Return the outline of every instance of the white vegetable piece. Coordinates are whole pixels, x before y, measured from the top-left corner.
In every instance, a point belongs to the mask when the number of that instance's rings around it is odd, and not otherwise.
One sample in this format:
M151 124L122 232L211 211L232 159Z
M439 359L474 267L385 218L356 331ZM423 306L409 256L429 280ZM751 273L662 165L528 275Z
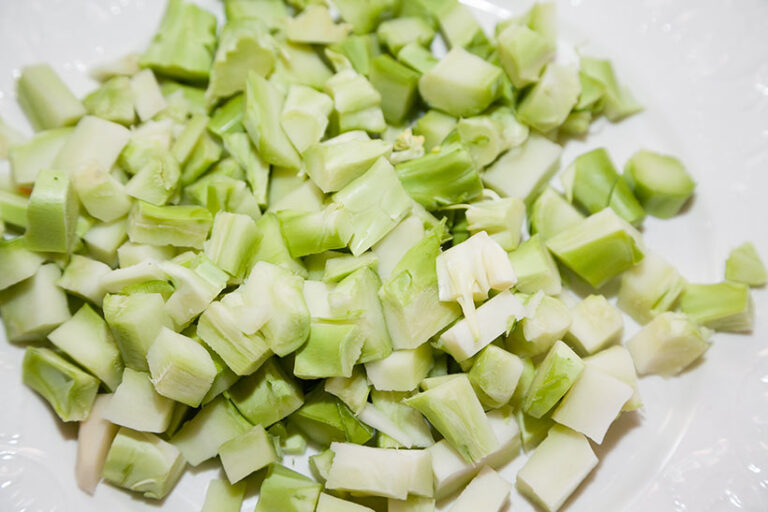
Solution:
M618 345L601 351L582 360L588 367L592 367L620 380L631 387L633 390L633 394L621 410L628 411L635 410L642 406L642 400L639 393L637 376L631 354L624 346Z
M75 476L79 488L92 496L98 483L101 479L102 471L110 446L118 430L118 426L113 424L102 417L103 412L109 403L112 395L98 395L95 401L88 418L80 424L78 432L78 443Z
M593 451L586 437L565 427L556 425L551 428L547 437L535 450L517 476L518 489L550 512L558 510L597 464L598 460Z
M450 512L474 512L478 511L487 512L498 512L508 499L512 485L501 477L497 472L487 466L485 466L463 491L450 509Z
M421 381L426 377L434 362L430 345L425 343L415 349L394 350L387 358L365 363L366 372L369 380L375 389L383 391L410 391L416 388Z
M333 318L330 308L328 296L333 289L335 285L321 281L305 280L303 286L304 298L312 318Z
M326 489L351 491L357 494L379 496L398 499L405 499L409 493L430 497L432 493L431 470L431 456L428 450L402 450L375 448L348 443L331 443L331 450L335 453L326 484Z
M123 374L122 381L115 391L101 415L114 424L140 431L158 433L164 432L168 427L174 408L174 401L157 393L147 373L125 368Z
M153 72L149 69L144 69L131 78L131 88L133 93L135 109L141 121L147 121L166 108L167 104L163 96Z
M585 435L597 443L601 444L607 430L620 413L624 405L632 395L633 391L631 387L620 380L592 367L587 366L554 412L552 418L557 422Z
M490 289L501 291L511 288L516 282L514 271L507 255L503 248L483 230L439 255L436 260L439 297L440 301L457 301L463 310L470 331L474 338L480 338L480 321L476 318L474 302L486 299Z
M72 133L68 138L52 163L50 168L63 170L70 174L84 168L94 167L104 171L109 171L112 167L123 149L130 139L131 135L130 131L122 125L92 116L85 116L80 120Z
M476 316L476 321L478 325L478 332L473 334L469 318L465 318L460 320L439 337L439 346L459 362L466 360L474 355L506 331L510 325L510 319L515 320L525 316L526 308L510 291L504 291L486 302L477 309Z
M397 264L411 247L423 239L425 234L423 221L415 215L411 215L402 221L381 240L372 247L372 251L378 257L378 274L382 280L388 279Z
M571 325L564 339L568 343L576 348L580 354L593 354L604 347L616 342L620 339L623 328L623 320L621 312L609 303L603 295L589 295L571 310L572 320Z

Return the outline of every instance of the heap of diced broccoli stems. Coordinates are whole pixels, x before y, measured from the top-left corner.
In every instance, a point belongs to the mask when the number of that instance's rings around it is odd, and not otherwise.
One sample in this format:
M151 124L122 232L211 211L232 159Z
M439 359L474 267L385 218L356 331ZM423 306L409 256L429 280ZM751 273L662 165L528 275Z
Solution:
M512 485L494 472L524 450L531 455L517 475L517 489L547 511L557 510L598 462L590 442L599 444L617 415L641 407L636 374L676 375L708 350L710 330L749 331L754 323L749 286L765 284L766 272L751 243L734 249L722 283L688 284L675 268L645 247L638 229L646 214L666 219L677 214L694 191L694 182L677 159L646 150L635 152L620 174L604 148L580 155L560 173L561 193L550 186L566 138L586 136L594 119L619 120L641 109L605 60L582 56L573 63L556 57L555 5L539 3L523 16L499 22L493 37L485 34L467 7L454 0L334 0L335 10L309 0L225 0L226 22L219 30L214 15L184 0L170 0L159 29L146 51L96 70L101 86L79 101L48 65L27 66L18 81L18 99L36 133L28 140L0 124L0 156L10 158L12 180L0 190L2 318L9 342L24 346L23 381L45 398L62 421L80 422L77 479L87 493L101 480L160 500L170 491L186 468L219 456L227 479L211 481L204 511L240 511L248 475L265 470L257 512L427 511L462 490L451 511L499 511ZM619 278L617 307L597 292L581 299L563 289L563 283L584 282L596 290ZM309 442L320 450L309 459L314 479L281 465L283 454L303 454ZM622 345L623 311L645 327ZM429 47L439 32L450 51L441 58Z

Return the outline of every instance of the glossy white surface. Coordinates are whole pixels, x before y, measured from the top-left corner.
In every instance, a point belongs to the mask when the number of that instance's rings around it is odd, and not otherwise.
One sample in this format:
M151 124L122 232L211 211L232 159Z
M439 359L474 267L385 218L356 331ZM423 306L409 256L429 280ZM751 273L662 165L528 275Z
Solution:
M558 2L563 34L586 53L612 58L622 79L646 107L645 113L614 126L601 119L585 142L567 146L563 164L583 150L605 145L619 167L640 146L680 156L699 184L695 200L685 214L669 221L647 220L645 234L646 243L677 266L690 281L720 281L729 248L752 239L762 255L768 259L768 238L766 234L768 175L768 5L764 0L639 0L631 3L612 0L572 0ZM768 345L765 340L768 297L764 289L754 291L758 319L753 336L717 334L703 362L675 379L644 378L639 385L646 405L642 412L623 415L596 449L601 464L566 507L570 511L613 510L667 510L682 511L768 510ZM155 0L0 0L0 115L14 126L28 128L14 100L14 81L20 66L40 61L49 61L78 95L94 87L84 73L88 66L143 48L154 31L165 3ZM59 424L42 400L20 384L21 349L0 341L0 389L4 389L0 428L0 511L134 511L159 509L107 485L101 485L93 499L77 491L74 480L75 428ZM178 511L197 510L201 506L207 480L218 471L213 463L189 472L165 501L161 510ZM487 24L520 2L468 0ZM530 505L513 491L512 510L531 510ZM523 461L521 457L502 473L511 480ZM220 2L210 0L201 3L220 9ZM245 510L253 510L252 495Z

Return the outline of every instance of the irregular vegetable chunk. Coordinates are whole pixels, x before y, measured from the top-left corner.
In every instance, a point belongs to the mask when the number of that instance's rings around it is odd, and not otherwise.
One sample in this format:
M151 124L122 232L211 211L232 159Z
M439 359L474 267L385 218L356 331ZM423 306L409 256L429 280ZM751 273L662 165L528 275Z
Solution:
M561 341L557 341L552 347L545 358L536 369L536 373L526 393L523 403L523 410L535 418L540 418L550 410L567 392L583 371L584 364L575 352Z
M108 452L119 427L102 418L102 414L110 400L110 395L98 395L87 418L81 422L78 428L78 445L75 469L75 477L79 488L92 496L98 484L102 477L102 473Z
M691 319L699 324L718 331L740 332L751 331L754 324L754 305L749 288L746 284L726 281L721 283L711 284L687 284L680 300L680 310L689 315Z
M35 130L43 130L71 125L75 124L86 112L82 104L71 92L52 68L47 63L23 68L17 84L17 95L19 104Z
M669 218L677 214L694 191L695 183L686 171L681 162L673 157L644 150L635 153L625 165L624 178L632 189L637 198L649 214L662 218Z
M763 286L768 280L768 274L754 246L751 242L746 242L731 251L726 262L725 277L727 280L745 283L751 286Z
M252 473L270 464L278 461L278 456L273 443L263 426L257 424L256 426L242 434L223 443L218 450L222 465L230 483L235 484Z

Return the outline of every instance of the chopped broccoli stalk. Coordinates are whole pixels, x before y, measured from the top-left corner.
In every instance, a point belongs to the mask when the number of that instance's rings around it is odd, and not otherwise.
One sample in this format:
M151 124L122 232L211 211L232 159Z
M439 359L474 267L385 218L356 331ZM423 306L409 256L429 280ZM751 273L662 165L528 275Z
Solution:
M412 393L408 392L381 391L374 390L371 395L373 406L399 430L407 436L412 446L424 448L434 445L435 441L429 425L419 411L404 404L402 400ZM395 447L403 447L398 442Z
M580 91L580 85L578 71L574 68L554 63L549 63L539 81L531 88L518 105L518 116L521 121L539 131L545 133L555 129L564 123L572 109L576 105Z
M523 218L525 214L525 205L519 198L499 198L470 204L466 211L466 215L469 231L473 236L480 231L485 231L506 251L511 251L518 247L521 238Z
M726 262L725 273L725 278L730 281L740 282L753 286L763 286L768 280L768 275L757 251L751 242L746 242L732 250Z
M470 381L465 374L404 400L406 404L422 412L431 423L468 462L477 462L494 451L499 447L499 443L486 417L481 404L473 390Z
M300 388L293 378L287 374L274 359L269 359L255 373L240 380L228 390L225 394L245 418L254 424L259 424L267 427L290 415L303 404L303 395Z
M372 140L363 132L355 132L346 133L323 142L310 145L305 151L304 156L307 173L316 185L325 193L338 191L363 174L382 156L388 157L393 146L381 140Z
M361 366L355 366L350 377L334 377L325 380L324 390L340 399L356 414L360 412L367 402L370 389L366 375Z
M410 42L402 47L396 54L398 61L422 75L430 71L438 64L439 60L432 54L430 50L426 48L417 42Z
M27 197L4 190L0 190L0 220L19 228L27 228L28 224L27 216L28 212L29 200Z
M590 355L620 340L623 330L623 318L620 311L608 302L603 295L590 295L573 307L571 311L572 322L564 340L574 347L582 354Z
M103 307L105 319L113 334L123 360L126 366L135 370L144 371L148 370L146 359L147 353L162 328L172 326L172 321L165 310L165 305L162 295L156 293L144 294L122 295L113 294L104 296Z
M61 420L67 422L85 420L88 416L98 391L99 381L62 357L52 350L46 348L28 347L25 352L22 364L22 379L24 383L42 396L49 403Z
M0 316L3 320L7 337L10 342L17 343L32 341L44 338L49 332L70 318L66 295L62 289L57 286L57 281L61 276L61 272L56 264L48 263L39 267L34 275L24 280L3 292L3 300L0 306Z
M373 512L373 509L353 502L341 499L326 493L321 493L318 502L316 510L318 512Z
M41 255L31 251L27 248L24 237L20 237L12 240L4 240L0 241L0 268L4 269L0 277L0 290L4 290L35 275L38 270L46 259ZM83 258L79 256L73 256L73 258Z
M13 182L18 186L29 186L33 184L38 173L42 169L51 169L54 160L75 128L69 127L40 131L26 141L13 144L9 149L8 159L10 163Z
M643 324L647 323L659 314L671 309L681 295L685 286L685 282L676 269L655 253L647 252L643 260L622 275L617 301L618 307L628 314L639 323Z
M397 55L402 48L411 43L415 43L425 48L429 47L435 35L435 32L431 25L419 17L414 17L406 16L384 21L378 27L376 33L379 39L389 50L392 55Z
M181 178L181 183L187 185L193 182L202 175L215 163L219 161L222 153L222 148L216 140L205 131L195 145L183 168Z
M190 247L202 249L212 224L212 216L209 210L198 206L186 205L179 205L157 206L144 201L139 201L133 208L129 217L127 229L130 240L135 243L144 243L152 245L170 245L178 247Z
M388 498L388 512L434 512L435 508L435 499L416 496L410 496L405 500L399 500L391 498Z
M649 374L658 374L666 376L672 376L682 371L700 357L709 347L708 339L711 333L708 329L700 327L693 319L684 313L665 312L657 316L625 344L632 357L635 367L640 375Z
M328 259L325 263L323 276L323 280L329 282L336 282L340 281L359 270L366 268L377 268L379 261L377 255L373 252L366 252L359 256L345 255Z
M244 104L244 94L237 94L231 98L214 110L207 125L207 129L213 133L221 137L228 133L242 132L244 129L242 122L244 111L243 102Z
M482 468L478 474L467 486L461 493L452 506L452 512L471 512L479 509L490 512L497 512L501 510L505 503L507 503L512 484L503 479L497 472L487 466Z
M290 85L281 115L281 125L291 142L301 154L309 147L322 139L326 131L329 116L333 108L333 100L325 94L303 85Z
M252 218L246 215L225 212L221 211L215 215L210 238L205 244L205 255L216 265L230 274L236 282L241 282L250 268L253 246L257 237L257 231L256 224Z
M355 323L346 321L318 320L312 320L310 335L306 343L297 351L293 371L296 376L303 379L312 379L334 377L351 377L353 367L360 356L363 340Z
M458 1L452 0L445 1L439 0L426 9L432 10L439 23L441 33L451 49L461 47L483 59L487 59L493 49L490 41L470 9Z
M368 76L370 72L371 60L381 54L381 50L377 36L374 34L365 34L363 35L351 35L347 37L342 41L329 47L329 49L342 55L348 59L354 70L363 75Z
M48 339L57 347L79 364L101 380L110 391L114 391L120 382L123 370L123 363L115 341L106 323L99 313L86 304L82 306L78 312L48 335Z
M276 213L280 221L281 229L292 257L298 258L312 254L318 254L329 250L345 248L347 244L340 234L341 210L334 205L329 205L322 210L315 212L301 212L288 209Z
M345 23L335 24L327 7L317 4L313 4L308 6L293 18L289 18L286 22L285 31L286 38L293 43L322 44L326 45L340 42L345 39L352 26Z
M224 11L226 15L226 19L230 21L235 21L243 19L258 19L264 22L271 31L281 28L284 23L284 19L290 16L289 6L282 0L226 0L224 3Z
M370 74L371 83L381 95L381 106L386 122L393 124L400 124L408 117L418 98L417 88L420 75L387 55L382 55L372 60Z
M526 413L536 418L541 418L564 396L583 371L584 364L576 353L561 341L557 341L552 347L537 369L533 380L530 385L525 396L522 407Z
M433 68L422 76L419 82L419 90L422 97L430 107L441 110L453 116L462 117L477 115L486 109L498 96L501 85L501 69L470 53L459 47L455 47Z
M534 309L533 313L518 321L506 340L506 346L511 352L524 357L533 357L548 352L554 343L566 334L572 322L572 316L568 307L556 298L537 294L529 298L526 307Z
M237 132L238 133L225 134L222 139L225 148L244 171L245 175L244 177L259 205L263 205L267 204L268 185L270 170L269 164L255 151L248 138L245 133Z
M522 444L523 449L527 452L531 451L545 439L554 422L551 418L551 414L547 414L540 418L535 418L525 413L522 409L518 409L516 415L519 427Z
M457 125L458 134L461 140L469 150L477 166L484 167L494 161L499 155L513 147L521 145L527 138L529 134L529 128L517 121L511 109L507 107L497 107L483 115L461 119Z
M623 382L632 388L633 393L629 400L622 406L622 411L630 411L635 410L642 406L642 400L638 388L638 379L631 353L624 346L618 345L601 351L584 359L585 367L592 367Z
M428 151L432 151L435 147L439 146L454 129L457 124L457 119L438 110L430 110L419 118L414 126L413 131L414 135L420 135L425 137L424 147Z
M108 222L125 216L131 208L131 199L123 185L106 170L88 166L81 168L70 174L73 186L81 203L88 213L97 219Z
M309 457L309 464L310 470L315 479L324 484L327 479L334 456L334 452L329 447L327 449Z
M553 41L524 25L512 24L501 32L498 36L498 55L502 66L509 77L512 84L518 89L538 81L545 67L554 58L556 49Z
M266 477L261 486L258 503L254 512L271 512L275 511L288 512L312 512L316 510L317 503L323 486L307 477L279 464L275 463L270 465Z
M423 239L425 234L424 226L424 222L415 215L410 215L402 221L380 241L373 246L372 250L378 259L377 272L382 279L388 279L391 275L393 270L408 250Z
M381 18L392 14L396 7L396 3L392 0L376 0L361 2L354 0L339 0L333 3L339 11L343 19L352 25L353 29L356 34L364 34L369 33L375 30Z
M273 443L263 426L257 425L249 430L223 443L219 448L218 453L223 467L229 481L234 484L251 474L279 460Z
M289 417L289 423L296 426L312 440L324 446L328 446L331 442L342 442L346 441L358 444L366 444L373 436L373 430L360 421L347 406L335 397L325 392L320 388L316 388L306 399L305 403Z
M127 126L134 124L135 120L134 102L130 78L123 76L116 76L105 82L97 89L84 98L83 104L89 114L104 119Z
M626 164L623 177L633 191L639 201L648 213L659 218L670 218L678 213L693 193L695 184L679 160L673 157L648 151L642 150L635 153Z
M117 425L143 432L164 433L168 428L174 411L174 401L157 393L147 373L126 368L122 375L122 380L111 397L108 404L102 414L104 418Z
M536 199L532 204L529 212L530 230L532 234L540 234L543 239L547 239L579 223L585 217L561 195L551 187L547 187Z
M701 325L717 331L736 332L744 332L751 331L754 325L754 306L749 288L746 284L726 281L721 283L711 284L687 284L681 297L680 304L680 309L691 317L691 319Z
M71 92L53 69L48 64L39 64L23 68L17 84L17 95L18 101L27 118L35 130L46 130L75 124L86 112L85 107Z
M202 507L202 512L240 512L247 487L246 482L240 482L233 485L222 479L215 479L210 481L206 493L205 500ZM227 6L231 3L227 1Z
M182 0L170 0L158 30L146 52L140 57L139 65L153 69L161 74L177 79L201 82L208 80L216 43L216 16L193 3Z
M540 234L535 234L508 255L517 280L516 287L519 292L532 294L541 291L549 295L557 295L561 290L561 278L556 263L547 249Z
M261 261L277 265L295 274L302 276L307 276L307 269L297 260L291 257L290 253L285 240L281 232L279 220L275 214L271 213L267 213L257 220L258 235L252 261L257 262Z
M170 152L162 149L153 144L145 146L130 143L126 148L122 156L128 168L134 175L125 185L125 190L129 196L160 206L165 204L176 195L181 175L181 169L177 160Z
M63 171L43 170L38 174L27 209L27 230L25 234L26 245L30 250L44 252L70 253L73 249L76 237L75 230L78 212L78 202L69 178Z
M418 385L428 374L433 364L432 348L427 344L423 344L417 348L411 349L394 350L388 357L378 360L369 362L365 365L368 378L375 389L386 391L409 391L415 389Z
M481 403L487 408L498 408L507 404L512 397L523 369L523 365L520 358L494 345L489 345L479 353L467 375Z
M117 265L117 250L125 241L127 237L127 226L126 219L122 218L108 223L95 224L81 237L92 257L111 266Z
M381 95L366 78L352 69L343 69L328 80L324 86L324 91L334 99L334 109L337 119L339 132L344 132L356 130L363 130L373 133L380 133L386 129L386 125L381 108Z
M642 111L642 107L627 88L619 84L610 61L586 57L581 57L581 72L601 84L604 89L604 93L601 99L602 112L610 121L614 122Z
M80 422L78 429L78 442L75 475L78 487L89 495L93 495L98 484L101 480L104 465L110 447L119 427L102 418L102 414L111 398L111 394L97 395L87 419Z
M159 86L156 78L151 69L144 69L132 77L130 81L131 88L134 100L134 106L140 120L144 122L153 118L157 114L167 108L168 104Z
M322 90L326 82L333 74L316 50L310 45L293 44L287 41L279 46L278 51L279 58L276 64L275 70L271 76L272 81L278 84L300 84Z

